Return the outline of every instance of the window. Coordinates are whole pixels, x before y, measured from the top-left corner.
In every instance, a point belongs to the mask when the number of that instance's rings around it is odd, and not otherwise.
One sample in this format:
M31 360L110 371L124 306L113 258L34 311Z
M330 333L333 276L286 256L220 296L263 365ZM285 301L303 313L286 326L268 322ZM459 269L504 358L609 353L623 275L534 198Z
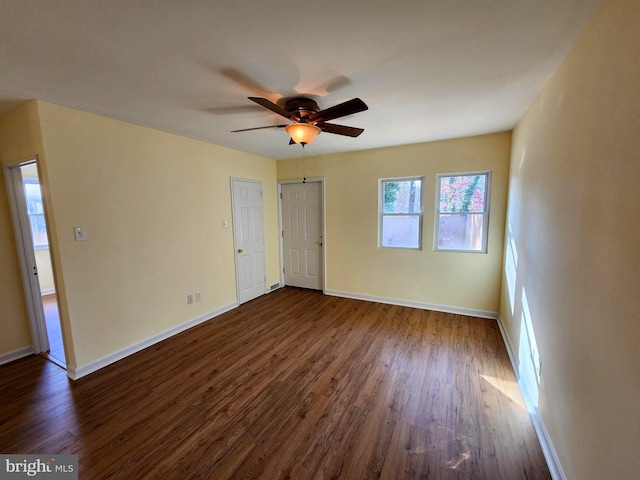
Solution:
M476 172L478 173L446 174L437 175L435 242L434 249L439 250L444 250L487 253L487 234L489 207L490 172Z
M48 247L48 241L43 206L41 189L37 179L31 178L23 178L23 183L28 214L31 230L33 240L34 248L44 248Z
M422 189L423 177L418 177L404 178L380 179L379 242L380 247L421 249L422 211Z

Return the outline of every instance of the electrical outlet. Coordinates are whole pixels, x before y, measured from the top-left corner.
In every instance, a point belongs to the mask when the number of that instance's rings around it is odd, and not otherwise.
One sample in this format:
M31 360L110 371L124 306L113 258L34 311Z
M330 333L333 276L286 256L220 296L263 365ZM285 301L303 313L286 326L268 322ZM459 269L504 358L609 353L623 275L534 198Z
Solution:
M196 302L200 302L202 298L202 296L201 292L196 292L195 295L195 300Z
M194 302L193 295L189 294L188 296L187 294L187 304L193 304Z

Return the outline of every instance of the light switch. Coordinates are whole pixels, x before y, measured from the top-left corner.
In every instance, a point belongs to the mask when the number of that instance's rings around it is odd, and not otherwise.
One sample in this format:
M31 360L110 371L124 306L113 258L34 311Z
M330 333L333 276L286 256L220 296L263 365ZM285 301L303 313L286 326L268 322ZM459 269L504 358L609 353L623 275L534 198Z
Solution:
M86 232L85 227L81 226L79 227L74 227L74 232L75 240L78 241L85 241L86 239Z
M223 219L222 222L222 226L223 228L227 228L228 227L228 223L227 219Z

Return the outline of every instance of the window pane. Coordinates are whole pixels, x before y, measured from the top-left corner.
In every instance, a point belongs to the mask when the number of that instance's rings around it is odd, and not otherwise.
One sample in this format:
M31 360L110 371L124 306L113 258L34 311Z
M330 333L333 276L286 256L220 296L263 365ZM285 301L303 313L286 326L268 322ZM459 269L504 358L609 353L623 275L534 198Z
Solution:
M383 205L383 213L421 213L421 179L403 181L383 181L383 192L384 196Z
M467 214L449 215L444 214L439 215L438 236L438 241L437 248L444 249L455 249L477 251L483 251L483 236L484 214Z
M38 182L31 179L23 179L23 183L27 208L27 212L29 217L33 243L35 247L47 247L48 243L42 198L42 194L40 186Z
M382 223L382 230L383 234L382 243L382 247L392 247L419 248L420 218L419 214L409 216L383 216Z
M42 247L48 245L48 241L45 222L44 215L40 214L41 215L29 215L29 217L34 247Z
M36 214L43 214L43 209L41 193L40 186L38 183L24 183L25 194L27 206L28 213L29 215Z
M464 175L440 177L440 186L439 211L445 213L468 212L485 212L485 198L486 174L480 175Z

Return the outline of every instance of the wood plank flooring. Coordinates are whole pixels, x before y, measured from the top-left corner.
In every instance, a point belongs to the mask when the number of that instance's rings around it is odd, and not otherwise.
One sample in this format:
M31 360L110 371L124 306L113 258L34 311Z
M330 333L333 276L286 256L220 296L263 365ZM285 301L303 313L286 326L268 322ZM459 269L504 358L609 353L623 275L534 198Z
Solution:
M0 453L78 453L81 479L326 479L547 480L551 478L515 380L496 321L326 296L314 291L284 287L75 382L71 382L60 368L36 356L0 367Z
M46 329L50 347L49 354L58 362L63 366L66 363L58 308L57 299L55 294L42 296L42 301L46 324Z

